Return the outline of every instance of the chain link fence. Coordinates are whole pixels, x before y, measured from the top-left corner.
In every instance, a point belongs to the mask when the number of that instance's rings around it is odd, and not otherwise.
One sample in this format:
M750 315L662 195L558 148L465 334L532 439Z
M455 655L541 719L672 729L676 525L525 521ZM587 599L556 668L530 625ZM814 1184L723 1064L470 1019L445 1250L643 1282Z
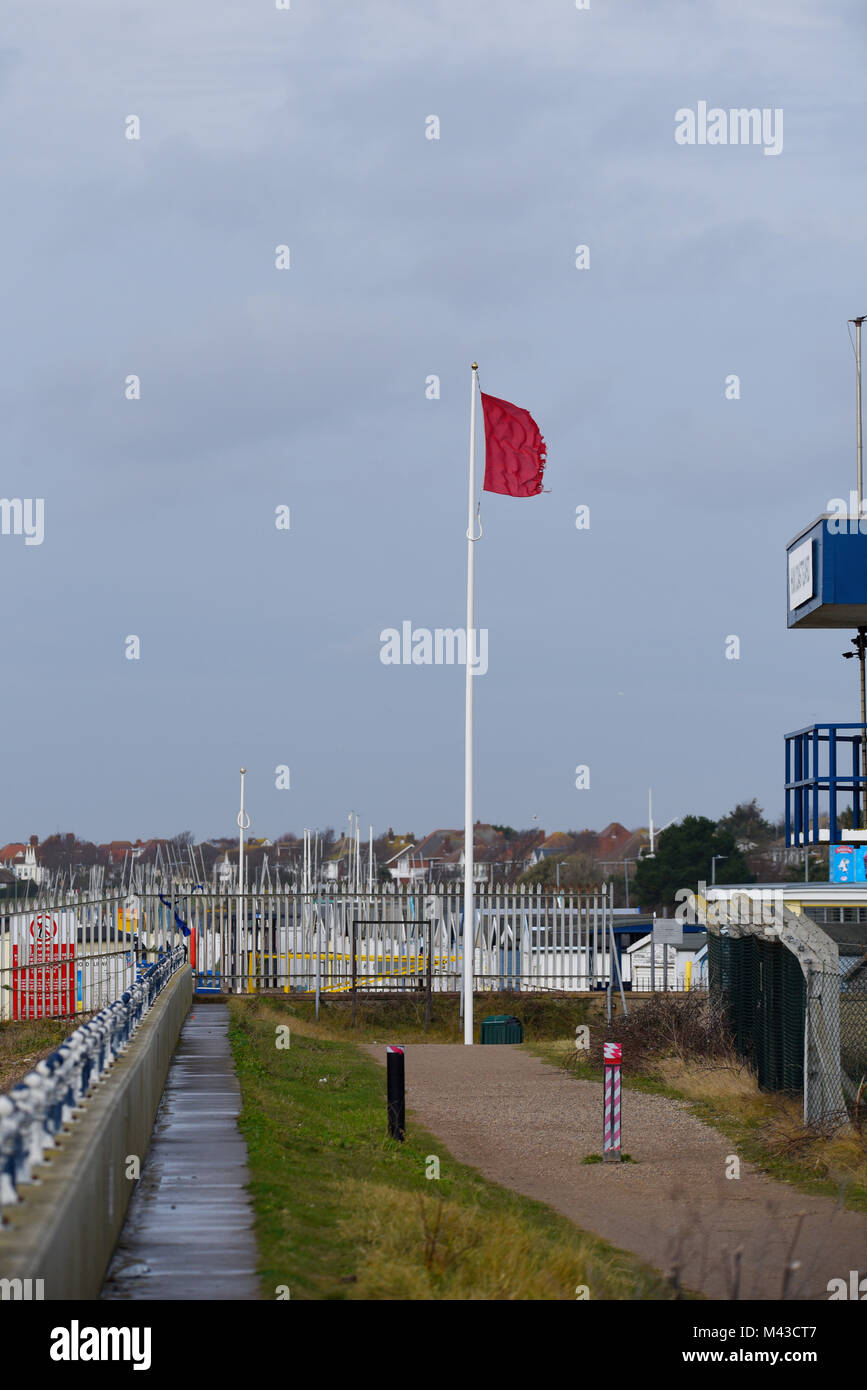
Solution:
M860 1123L867 1105L867 1014L867 953L863 942L845 941L838 942L840 966L840 1056L843 1088L850 1106L857 1109Z
M856 948L860 963L850 960L850 953L808 916L794 913L780 903L769 913L744 893L735 893L702 905L708 932L708 972L711 997L726 1010L738 1055L754 1067L760 1087L767 1090L803 1093L803 1117L805 1125L834 1127L847 1124L858 1105L860 1086L867 1068L867 956L862 945Z
M710 987L713 997L724 1002L739 1057L754 1067L761 1089L802 1092L804 1079L804 1039L806 1015L806 982L797 958L778 940L767 940L751 935L730 936L709 934L708 953Z

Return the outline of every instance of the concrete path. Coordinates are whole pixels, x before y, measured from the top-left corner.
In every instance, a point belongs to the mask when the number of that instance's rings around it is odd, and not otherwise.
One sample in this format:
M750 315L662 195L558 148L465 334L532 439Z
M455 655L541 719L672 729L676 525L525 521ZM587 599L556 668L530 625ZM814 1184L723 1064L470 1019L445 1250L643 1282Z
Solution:
M667 1275L676 1266L682 1285L717 1299L731 1298L732 1258L741 1249L739 1298L780 1299L789 1260L801 1262L789 1277L786 1298L827 1300L829 1279L849 1279L850 1269L867 1276L867 1215L837 1209L830 1198L809 1196L769 1178L742 1161L739 1179L725 1177L733 1145L725 1136L694 1118L685 1103L631 1091L623 1091L623 1147L637 1162L617 1165L581 1165L585 1155L601 1152L602 1085L576 1079L514 1046L406 1045L407 1107L461 1162L473 1166L490 1179L542 1201L618 1247L634 1252ZM384 1063L384 1047L364 1049Z
M229 1014L226 1005L195 1003L185 1024L170 1069L147 1157L101 1295L102 1299L247 1300L259 1297L256 1274L257 1252L252 1230L253 1212L245 1187L248 1178L246 1146L236 1126L242 1100L227 1037Z

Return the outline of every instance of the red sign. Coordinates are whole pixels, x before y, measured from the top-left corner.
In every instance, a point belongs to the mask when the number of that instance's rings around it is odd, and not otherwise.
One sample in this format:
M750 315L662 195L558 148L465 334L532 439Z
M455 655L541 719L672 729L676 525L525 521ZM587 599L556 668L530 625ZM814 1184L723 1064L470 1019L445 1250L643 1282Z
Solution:
M603 1045L603 1056L605 1064L610 1065L620 1065L622 1056L622 1044L605 1042Z
M30 940L26 961L22 958L24 953L16 943L12 948L13 984L13 1019L33 1019L64 1016L75 1012L74 987L74 943L58 941L59 927L56 919L47 914L39 914L30 922Z

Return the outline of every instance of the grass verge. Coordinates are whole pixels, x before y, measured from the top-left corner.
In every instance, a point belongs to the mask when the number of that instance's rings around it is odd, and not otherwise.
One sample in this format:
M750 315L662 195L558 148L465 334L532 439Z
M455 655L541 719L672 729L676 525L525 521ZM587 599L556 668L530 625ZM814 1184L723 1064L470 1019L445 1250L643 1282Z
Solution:
M351 996L322 997L316 1033L319 1037L364 1042L383 1042L387 1041L460 1043L464 1039L457 996L432 994L429 1028L425 1031L425 998L417 993L379 998L361 996L353 1003ZM602 997L577 999L572 995L523 995L504 991L475 997L475 1038L478 1042L481 1019L489 1015L510 1014L521 1019L526 1037L537 1039L558 1039L574 1032L576 1026L599 1018L604 1007ZM310 999L294 999L285 1003L289 1015L298 1022L314 1025L316 1004Z
M244 1102L239 1125L247 1141L263 1297L273 1300L279 1287L288 1285L291 1299L438 1300L574 1300L581 1285L592 1299L672 1299L675 1293L660 1275L635 1257L585 1233L547 1207L497 1186L455 1161L441 1143L410 1120L407 1143L397 1144L385 1135L385 1079L383 1069L349 1042L324 1036L280 999L231 999L230 1039ZM281 1024L291 1029L288 1048L276 1046Z
M74 1018L48 1018L36 1020L6 1021L0 1022L0 1093L7 1091L34 1067L39 1060L55 1050L64 1039L84 1020L78 1016Z
M828 1132L803 1127L800 1096L760 1091L754 1072L734 1060L717 1062L664 1054L653 1059L643 1058L641 1071L622 1068L622 1087L687 1102L695 1117L727 1135L740 1156L776 1180L787 1182L805 1193L832 1197L846 1208L867 1212L867 1135L849 1131ZM527 1045L541 1059L567 1069L575 1078L602 1083L602 1067L577 1059L573 1040L550 1040Z

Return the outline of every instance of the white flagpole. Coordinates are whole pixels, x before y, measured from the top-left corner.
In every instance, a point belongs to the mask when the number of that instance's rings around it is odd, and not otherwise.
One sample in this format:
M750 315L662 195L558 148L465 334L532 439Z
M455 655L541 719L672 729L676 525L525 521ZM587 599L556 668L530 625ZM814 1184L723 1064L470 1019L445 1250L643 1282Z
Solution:
M240 809L237 819L239 830L239 856L238 901L236 937L236 971L235 988L237 993L242 991L241 977L244 961L243 954L247 946L247 926L244 897L245 879L244 850L244 831L250 827L250 819L245 810L244 799L246 768L241 768L241 790Z
M473 757L473 679L472 656L475 650L474 606L475 484L475 426L477 377L478 363L472 363L469 464L467 603L465 667L466 685L465 762L465 848L463 951L463 995L464 1045L473 1045L473 996L474 928Z

